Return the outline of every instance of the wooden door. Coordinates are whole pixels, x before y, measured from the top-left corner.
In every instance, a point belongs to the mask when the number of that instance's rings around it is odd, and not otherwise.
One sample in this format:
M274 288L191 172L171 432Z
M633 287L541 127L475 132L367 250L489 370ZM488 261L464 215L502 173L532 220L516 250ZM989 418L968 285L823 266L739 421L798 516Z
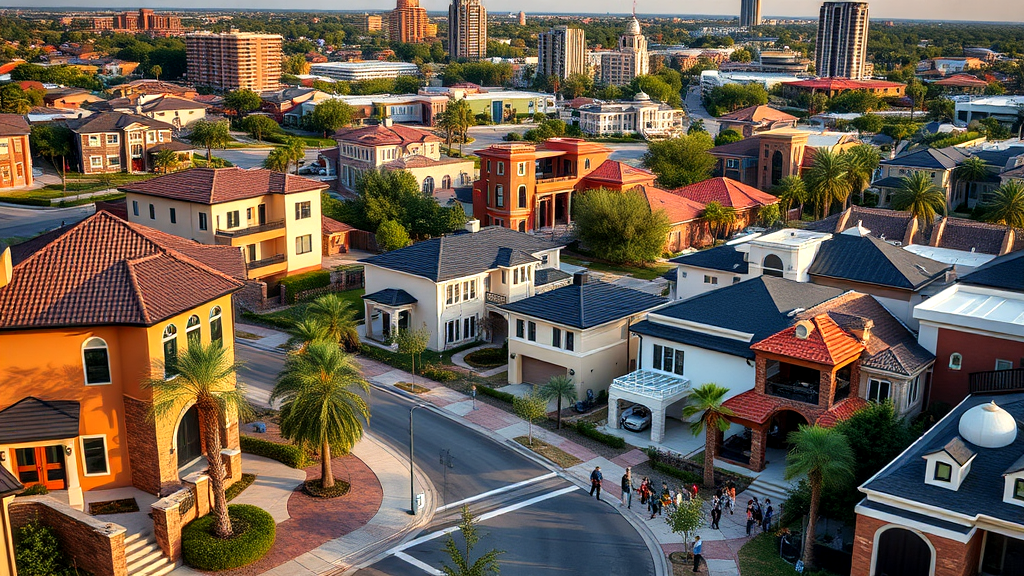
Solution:
M16 449L16 471L21 482L27 486L42 484L51 490L61 490L66 488L66 473L64 453L63 447L58 445L36 447Z

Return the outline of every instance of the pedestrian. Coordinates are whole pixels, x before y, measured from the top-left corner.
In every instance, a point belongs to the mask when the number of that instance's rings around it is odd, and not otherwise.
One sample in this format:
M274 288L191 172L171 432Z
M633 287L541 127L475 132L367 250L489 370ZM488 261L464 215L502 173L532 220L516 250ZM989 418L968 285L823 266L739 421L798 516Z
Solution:
M768 531L771 527L771 523L774 511L769 499L766 499L767 508L764 517L762 529L764 531Z
M746 511L746 534L748 537L751 536L753 526L755 522L754 517L754 511L753 502L751 499L748 503Z
M603 480L603 474L601 473L600 466L596 466L594 470L590 475L591 485L590 495L592 496L596 494L596 498L600 501L601 484Z
M667 484L663 483L662 491L660 496L660 500L659 515L661 510L668 507L672 505L673 501L671 494L668 488Z
M656 495L652 494L649 500L649 509L651 513L650 519L654 519L655 516L661 514L661 506L660 499Z
M753 496L753 518L756 526L760 526L763 521L763 513L761 505L757 498Z
M650 479L645 476L642 480L639 490L638 490L641 497L641 504L647 506L649 510L649 501L651 493L650 486Z
M627 467L621 481L621 491L622 505L626 505L628 509L631 509L631 505L633 486L631 474L631 468Z
M692 494L692 498L697 498L699 494L699 489L696 483L694 484L693 484L690 490L691 494Z
M702 559L702 543L701 539L699 535L694 537L693 547L693 551L694 561L693 572L698 572L700 563Z
M711 525L712 529L719 529L719 525L721 517L722 507L722 498L716 494L712 500L711 518L712 520Z
M730 499L729 506L730 514L734 514L734 508L736 501L736 490L735 485L731 480L728 484L728 488Z

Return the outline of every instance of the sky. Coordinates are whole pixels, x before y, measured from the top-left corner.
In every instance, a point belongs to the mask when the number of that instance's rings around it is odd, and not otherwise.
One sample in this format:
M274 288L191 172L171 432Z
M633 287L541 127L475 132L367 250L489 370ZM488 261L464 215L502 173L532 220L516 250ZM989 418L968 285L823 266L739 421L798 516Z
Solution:
M377 11L384 10L393 5L393 0L306 0L298 3L280 0L81 0L74 2L67 0L0 0L0 7L64 7L73 6L78 9L122 6L161 9L185 8L230 9L268 9L363 10ZM871 3L870 11L872 19L919 19L961 21L965 20L1024 23L1024 0L975 0L968 2L961 0L878 0ZM486 7L494 14L504 12L551 13L553 9L562 12L572 12L572 6L584 6L587 13L628 13L632 7L631 0L589 0L584 4L567 4L553 3L548 0L483 0ZM702 0L637 0L637 14L668 14L691 15L697 14L738 15L740 0L726 0L712 4ZM820 0L762 0L762 13L764 17L817 17ZM448 3L444 0L421 0L421 4L430 11L444 11Z

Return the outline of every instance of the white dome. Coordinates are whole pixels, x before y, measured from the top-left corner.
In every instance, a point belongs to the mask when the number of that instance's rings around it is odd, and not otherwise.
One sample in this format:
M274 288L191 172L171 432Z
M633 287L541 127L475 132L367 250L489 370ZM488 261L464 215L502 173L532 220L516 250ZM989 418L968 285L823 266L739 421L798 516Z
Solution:
M649 95L642 91L640 91L635 95L634 100L635 101L650 101L651 99Z
M1017 424L1014 418L1006 411L996 405L994 401L989 403L976 406L966 411L961 417L959 423L959 433L967 441L977 446L985 448L1001 448L1009 445L1016 439L1017 431Z
M626 35L641 35L641 29L640 24L634 16L631 20L627 26Z

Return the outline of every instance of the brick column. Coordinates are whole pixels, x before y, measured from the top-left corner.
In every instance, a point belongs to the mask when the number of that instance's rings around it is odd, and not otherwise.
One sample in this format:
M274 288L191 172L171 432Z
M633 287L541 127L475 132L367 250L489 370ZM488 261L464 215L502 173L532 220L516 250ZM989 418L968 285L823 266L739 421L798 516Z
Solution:
M766 359L758 355L755 360L755 389L758 394L766 394Z
M242 475L241 451L237 449L225 449L221 451L221 456L225 466L225 486L229 486L239 481Z
M820 370L819 387L819 393L818 406L822 409L826 410L831 407L835 386L835 377L833 372L824 370Z
M756 471L762 471L765 467L765 455L767 434L763 428L752 428L751 454L749 462L749 469Z

